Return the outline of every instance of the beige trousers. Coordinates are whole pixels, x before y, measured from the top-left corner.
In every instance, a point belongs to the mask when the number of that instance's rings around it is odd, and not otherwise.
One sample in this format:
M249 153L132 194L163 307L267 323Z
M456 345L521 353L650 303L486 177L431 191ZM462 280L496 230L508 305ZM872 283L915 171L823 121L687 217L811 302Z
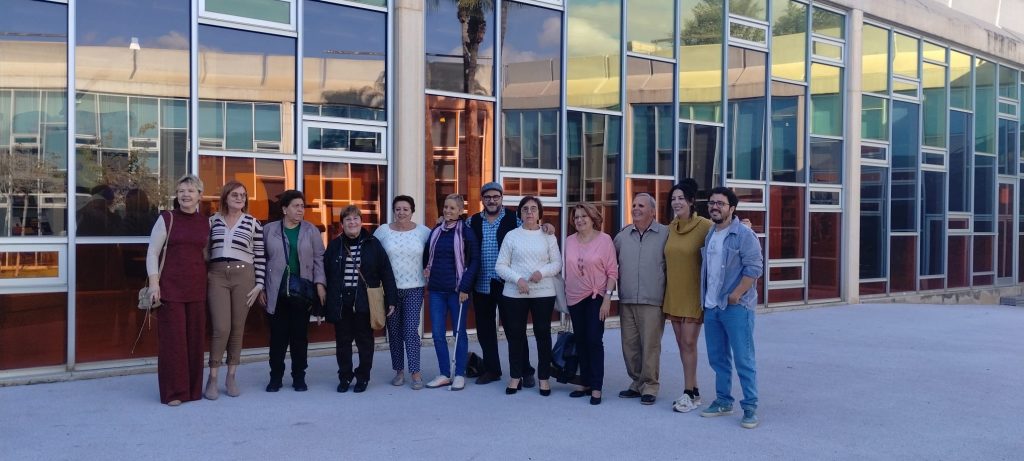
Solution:
M252 264L240 261L211 262L208 271L208 307L211 323L211 339L209 367L220 367L226 349L228 354L227 365L236 365L240 363L240 354L246 320L248 314L247 295L255 286L255 271Z
M652 395L657 396L660 388L659 375L661 344L665 322L663 313L660 306L640 304L628 304L622 303L620 307L620 330L625 368L632 381L629 388L644 395Z

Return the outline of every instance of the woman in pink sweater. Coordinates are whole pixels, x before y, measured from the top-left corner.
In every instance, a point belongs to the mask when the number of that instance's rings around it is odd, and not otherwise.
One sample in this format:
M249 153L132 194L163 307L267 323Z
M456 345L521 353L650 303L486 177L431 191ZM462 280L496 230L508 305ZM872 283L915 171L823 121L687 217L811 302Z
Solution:
M588 203L579 203L573 209L573 221L577 232L566 238L564 260L565 264L564 274L566 297L574 330L581 372L582 387L570 393L571 397L591 396L590 403L596 405L601 403L604 368L603 334L605 318L609 317L611 297L616 286L618 267L616 253L612 238L607 234L600 231L603 218L597 207Z

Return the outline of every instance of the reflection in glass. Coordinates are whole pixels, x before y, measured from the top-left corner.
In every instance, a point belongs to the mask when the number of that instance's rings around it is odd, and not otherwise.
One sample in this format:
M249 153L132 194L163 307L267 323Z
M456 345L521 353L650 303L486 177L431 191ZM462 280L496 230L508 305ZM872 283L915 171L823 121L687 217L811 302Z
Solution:
M626 28L627 34L627 51L669 58L674 58L673 44L675 0L626 0L627 16L628 23Z
M771 114L772 146L772 180L784 182L804 182L805 178L804 134L805 102L805 86L773 81L772 85Z
M979 59L976 62L975 87L976 102L975 113L975 151L993 154L996 152L995 140L996 132L996 96L995 83L996 65L990 62Z
M560 42L561 32L561 16L558 11L516 3L505 2L503 22L502 64L503 68L502 91L503 112L502 117L502 166L550 169L558 169L560 161L559 148L559 116L561 76Z
M922 41L922 59L931 60L940 63L947 63L947 52L946 47L926 41Z
M578 202L589 202L601 209L604 219L603 231L612 234L620 228L620 209L619 184L621 173L620 137L621 125L621 118L617 116L573 111L567 113L567 169L566 206L570 209Z
M371 232L379 226L387 222L388 205L386 201L387 185L387 167L383 165L374 165L304 161L303 165L306 212L304 218L326 231L326 237L328 241L341 234L341 211L349 205L355 205L359 207L364 228Z
M286 25L291 24L291 2L284 0L250 0L243 2L236 0L205 0L205 11L236 16Z
M374 131L364 131L315 127L307 127L307 148L311 150L319 150L335 152L351 152L370 153L383 155L382 133Z
M946 67L940 66L926 62L921 64L923 72L922 87L923 145L942 148L946 147L947 110L946 105Z
M18 251L18 246L10 246L6 249L14 251L0 251L0 280L9 279L55 278L59 276L60 263L58 251Z
M811 213L809 231L808 277L807 296L809 300L840 298L840 276L842 272L842 268L840 264L842 236L842 213Z
M843 57L843 48L837 45L830 43L817 40L813 42L813 47L812 51L813 55L837 61L841 61Z
M680 123L679 132L680 140L679 163L679 178L692 178L697 181L700 188L697 195L698 202L696 206L700 215L707 216L706 201L710 194L711 189L722 184L721 160L722 142L722 127L685 123Z
M969 236L950 235L948 239L947 272L947 288L964 288L969 286L971 269L970 263L971 237Z
M810 182L817 184L842 184L843 176L843 141L834 139L815 138L811 137L810 164Z
M249 213L263 222L275 221L281 218L281 211L276 198L286 190L295 188L295 162L290 160L256 159L251 158L208 156L204 155L199 157L199 175L206 188L203 194L201 208L203 213L212 215L219 207L219 194L220 186L231 180L236 180L247 186Z
M917 191L920 142L919 141L919 108L916 104L900 101L893 101L892 154L891 215L891 231L896 232L917 232Z
M950 111L950 141L948 159L950 176L949 185L949 212L969 212L971 204L970 200L973 180L971 147L973 139L971 132L971 115L960 111Z
M652 179L626 178L626 198L625 209L630 211L636 194L643 193L649 194L655 198L656 204L656 215L655 220L663 224L667 224L671 221L673 216L668 199L668 194L673 182L671 179ZM627 210L627 223L631 223L633 218Z
M14 6L9 4L0 15L0 123L0 237L66 235L67 229L67 72L67 6L48 2L20 1Z
M629 173L670 176L674 174L672 156L675 126L672 110L673 65L658 61L629 57L627 61L627 100L629 104L628 116L631 124L627 136Z
M887 94L889 87L889 30L868 24L864 24L862 36L862 78L861 87L863 92L867 92Z
M845 38L845 15L820 8L815 8L812 17L812 27L814 33L841 40Z
M996 181L995 157L987 155L976 155L974 177L975 181L974 196L974 232L995 232L995 209L996 199L995 195Z
M1008 278L1013 277L1013 248L1015 237L1014 231L1015 203L1014 183L999 183L998 195L997 250L996 272L998 278Z
M949 81L950 91L950 107L958 108L966 110L972 110L971 75L973 68L971 56L950 49Z
M998 121L998 153L997 157L998 165L998 174L1003 175L1016 175L1017 162L1015 156L1018 151L1018 123L1017 121L1000 118Z
M765 102L765 71L766 57L765 53L737 47L729 47L728 87L730 123L729 129L730 143L730 154L728 158L729 179L764 180L764 170Z
M495 18L494 1L437 1L431 2L425 13L426 88L430 89L478 95L493 95L494 42Z
M975 235L973 238L973 274L993 272L994 268L993 260L994 244L994 235ZM974 285L992 284L992 277L979 277L975 274L974 281Z
M1012 68L1000 65L998 70L999 88L999 97L1011 99L1017 99L1018 84L1017 81L1018 72Z
M0 294L0 363L0 370L6 370L66 364L67 340L67 293L41 293L39 294Z
M843 130L843 106L842 83L842 68L816 63L812 63L811 68L811 133L820 135L842 136Z
M480 186L494 178L493 151L494 117L493 103L476 100L427 95L426 106L426 181L424 210L426 223L434 223L439 215L445 197L453 192L466 196L467 210L468 215L480 211L481 201L479 193Z
M932 171L922 171L923 181L921 204L921 230L920 251L921 257L920 276L944 274L944 253L946 241L945 202L945 173Z
M566 77L567 105L575 107L616 110L620 109L620 41L622 36L620 21L622 10L620 0L565 0L567 14Z
M886 278L885 257L887 251L888 227L886 219L887 213L888 169L884 167L868 166L861 166L861 191L860 214L859 218L861 239L859 243L860 257L859 275L861 279Z
M919 72L918 68L919 60L919 51L918 53L919 39L898 33L893 33L893 53L892 65L893 75L897 75L915 79L919 78Z
M769 187L770 196L769 228L768 232L769 244L769 259L800 259L804 257L804 216L805 200L803 187L777 186Z
M733 15L737 15L759 20L763 21L767 21L766 11L767 9L767 0L743 0L739 1L729 1L729 13Z
M916 282L917 266L917 236L891 236L891 253L889 254L890 268L890 289L892 293L901 292L909 292L917 290Z
M723 37L722 28L724 3L711 0L681 0L680 8L680 21L681 31L679 56L679 85L680 119L714 122L722 122L722 51Z
M730 37L736 39L744 40L750 42L758 43L763 45L767 43L766 34L766 30L759 27L755 27L740 23L730 22Z
M295 40L291 38L203 25L199 29L199 124L201 128L199 143L201 149L280 153L292 153L295 92Z
M307 0L304 4L303 41L303 115L311 115L376 120L386 120L386 46L387 14L380 12Z
M864 95L862 98L862 117L861 134L862 138L880 140L884 141L888 140L889 131L888 122L888 99Z
M782 78L801 81L805 79L807 27L807 5L791 0L776 0L772 5L772 76Z

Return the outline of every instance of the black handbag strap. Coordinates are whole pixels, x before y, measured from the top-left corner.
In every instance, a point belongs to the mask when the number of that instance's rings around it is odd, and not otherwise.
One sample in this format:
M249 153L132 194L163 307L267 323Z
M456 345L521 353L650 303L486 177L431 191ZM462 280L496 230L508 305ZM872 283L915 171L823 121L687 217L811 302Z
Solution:
M281 221L281 236L283 247L286 251L286 277L290 277L290 251L289 246L287 240L285 236L285 231L284 218ZM299 239L297 235L295 252L298 252L298 241ZM301 229L301 222L300 222L296 229Z

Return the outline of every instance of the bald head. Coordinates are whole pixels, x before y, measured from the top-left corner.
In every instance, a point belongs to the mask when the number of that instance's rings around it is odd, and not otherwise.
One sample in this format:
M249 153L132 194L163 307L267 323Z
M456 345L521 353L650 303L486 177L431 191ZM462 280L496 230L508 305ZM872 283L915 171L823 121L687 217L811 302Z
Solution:
M633 223L640 232L646 231L653 221L656 214L656 202L653 196L647 193L641 193L635 194L632 205L631 214L633 219Z

